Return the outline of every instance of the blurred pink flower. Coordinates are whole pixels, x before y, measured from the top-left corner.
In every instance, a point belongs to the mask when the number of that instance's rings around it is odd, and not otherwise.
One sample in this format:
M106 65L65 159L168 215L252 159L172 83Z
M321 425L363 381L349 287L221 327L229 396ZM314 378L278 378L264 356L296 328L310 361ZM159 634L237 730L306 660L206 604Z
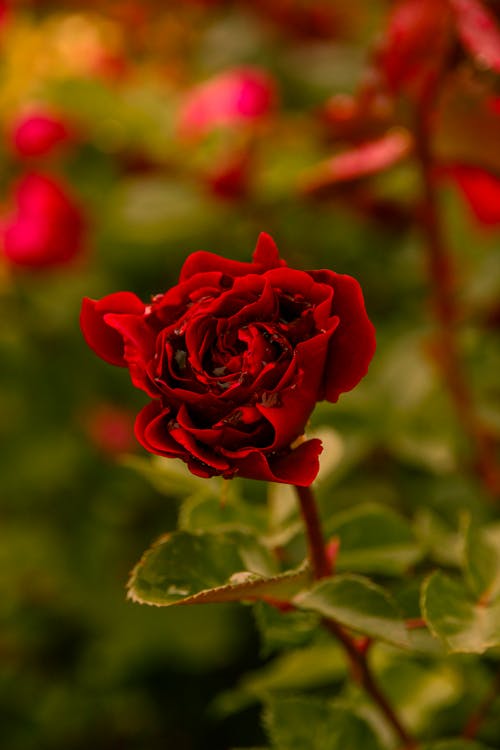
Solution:
M14 152L21 158L41 157L52 153L72 138L73 134L68 124L60 117L47 111L40 110L22 116L14 122L11 133L11 145Z
M179 112L178 127L180 135L188 138L199 137L218 127L233 127L262 120L274 110L277 98L275 82L267 72L257 68L247 67L226 71L194 87L188 94Z
M13 198L15 206L14 211L3 220L1 230L2 249L8 260L14 265L35 268L43 268L66 264L82 251L85 237L85 223L81 209L68 191L67 187L54 178L40 173L31 172L23 176L15 188Z

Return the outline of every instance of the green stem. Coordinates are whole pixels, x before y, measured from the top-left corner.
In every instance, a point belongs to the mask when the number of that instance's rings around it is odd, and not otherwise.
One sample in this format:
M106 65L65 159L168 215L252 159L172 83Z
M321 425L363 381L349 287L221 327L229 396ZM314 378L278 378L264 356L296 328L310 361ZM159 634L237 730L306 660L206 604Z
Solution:
M334 620L325 618L322 620L324 626L340 643L344 649L350 665L353 676L377 706L404 745L405 750L413 750L417 745L401 723L390 703L379 687L369 665L366 653L358 649L355 641L343 627ZM311 487L301 487L295 486L299 500L300 508L305 527L311 565L315 579L319 580L330 575L330 565L325 548L325 544L316 502Z

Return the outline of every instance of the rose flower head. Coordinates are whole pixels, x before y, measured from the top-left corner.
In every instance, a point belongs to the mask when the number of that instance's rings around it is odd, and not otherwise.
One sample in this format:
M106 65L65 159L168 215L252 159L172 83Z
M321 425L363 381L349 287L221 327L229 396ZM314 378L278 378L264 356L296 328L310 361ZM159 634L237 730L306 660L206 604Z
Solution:
M11 139L12 150L21 158L31 158L47 156L52 154L70 141L73 135L67 122L60 116L48 111L38 110L22 116L17 119L12 126Z
M12 212L3 220L0 232L0 242L4 254L10 263L16 266L43 269L68 263L83 250L86 231L85 220L81 209L65 185L55 178L38 172L31 172L24 175L15 187L13 199L15 206Z
M98 300L84 299L80 324L87 343L102 358L112 364L128 367L133 384L147 393L153 400L136 417L135 437L148 451L163 456L181 458L196 476L243 477L308 486L318 473L321 442L316 439L299 442L317 400L337 401L340 394L353 388L366 373L375 348L374 329L366 314L360 285L351 277L328 270L306 271L291 269L279 256L277 247L269 236L261 233L251 263L234 261L203 251L192 253L183 264L178 284L146 305L134 294L121 291Z

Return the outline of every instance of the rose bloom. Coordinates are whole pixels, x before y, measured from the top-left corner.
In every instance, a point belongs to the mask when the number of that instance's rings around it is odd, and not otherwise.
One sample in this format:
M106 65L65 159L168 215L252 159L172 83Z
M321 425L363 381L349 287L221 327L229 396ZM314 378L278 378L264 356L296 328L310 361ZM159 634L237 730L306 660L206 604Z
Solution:
M147 393L153 400L138 414L134 434L148 451L163 456L181 458L196 476L242 477L308 486L318 473L321 441L314 439L300 442L306 425L317 400L337 401L340 394L353 388L364 377L375 348L374 329L366 314L361 289L353 278L328 270L306 271L291 269L280 259L276 245L268 235L261 234L251 263L230 260L202 251L190 255L184 263L178 284L165 293L155 296L147 306L131 292L118 292L99 300L83 299L81 326L86 341L102 359L116 365L128 367L133 384Z
M72 197L65 186L55 179L44 174L32 172L25 175L16 186L14 194L15 211L2 222L1 237L3 253L13 265L37 268L43 268L66 264L82 251L85 237L85 224L81 209Z
M72 136L68 124L61 118L48 112L38 111L21 117L13 124L11 135L12 149L20 158L28 158L45 156L51 154L70 140Z

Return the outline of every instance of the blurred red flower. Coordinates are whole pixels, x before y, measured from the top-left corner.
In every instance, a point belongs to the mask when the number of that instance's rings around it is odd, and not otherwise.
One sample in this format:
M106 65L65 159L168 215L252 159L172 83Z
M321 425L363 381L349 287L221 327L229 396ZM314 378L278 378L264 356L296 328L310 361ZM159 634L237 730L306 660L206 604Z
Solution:
M72 139L73 134L69 125L62 117L43 110L39 110L22 116L14 122L11 132L11 145L14 152L21 158L40 157L54 153L60 146Z
M83 251L85 235L85 223L82 210L71 195L67 187L54 177L39 173L32 172L23 176L15 188L13 198L15 205L14 211L3 220L1 232L3 251L8 260L14 265L35 268L43 268L66 264Z

